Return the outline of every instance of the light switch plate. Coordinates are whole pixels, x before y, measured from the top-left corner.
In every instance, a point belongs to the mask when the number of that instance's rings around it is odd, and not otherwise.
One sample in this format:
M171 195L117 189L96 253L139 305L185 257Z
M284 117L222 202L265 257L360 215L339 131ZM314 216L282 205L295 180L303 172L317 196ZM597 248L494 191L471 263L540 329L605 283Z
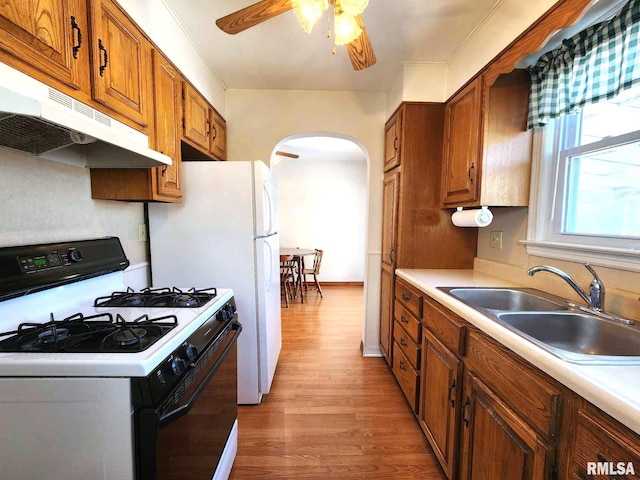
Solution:
M503 247L503 232L501 231L491 231L490 234L490 248L502 249Z

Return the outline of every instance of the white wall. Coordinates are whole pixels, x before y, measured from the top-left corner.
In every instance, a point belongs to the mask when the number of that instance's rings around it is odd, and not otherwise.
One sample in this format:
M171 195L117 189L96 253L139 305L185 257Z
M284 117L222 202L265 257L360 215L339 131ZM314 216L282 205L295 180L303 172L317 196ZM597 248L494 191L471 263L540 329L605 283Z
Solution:
M381 226L383 167L384 125L386 118L386 103L384 93L257 90L242 90L228 89L226 102L227 109L229 160L269 159L274 147L283 139L293 135L326 132L333 132L344 138L350 138L361 146L368 158L367 180L369 193L367 217L367 238L365 268L365 315L363 339L365 353L379 353L379 321Z
M278 158L272 162L272 169L278 185L279 199L279 230L281 247L319 248L324 251L319 278L320 281L339 282L364 282L365 262L367 195L367 165L363 153L361 161L348 161L337 159L313 160ZM312 266L307 262L307 269Z

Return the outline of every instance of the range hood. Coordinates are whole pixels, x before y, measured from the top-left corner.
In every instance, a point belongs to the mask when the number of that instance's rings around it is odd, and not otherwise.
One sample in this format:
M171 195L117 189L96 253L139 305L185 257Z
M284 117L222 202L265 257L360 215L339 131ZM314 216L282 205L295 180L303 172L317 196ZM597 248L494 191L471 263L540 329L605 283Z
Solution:
M172 159L148 147L148 137L132 128L0 62L0 147L69 164L93 168L138 168L171 165Z

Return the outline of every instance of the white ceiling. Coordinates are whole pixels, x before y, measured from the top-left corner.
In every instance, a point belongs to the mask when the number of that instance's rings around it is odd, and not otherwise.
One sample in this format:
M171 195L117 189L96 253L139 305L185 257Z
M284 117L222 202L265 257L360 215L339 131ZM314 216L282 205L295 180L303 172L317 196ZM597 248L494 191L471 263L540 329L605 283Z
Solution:
M474 30L502 0L371 0L366 10L362 15L377 58L377 64L363 71L354 71L344 47L338 47L337 54L332 56L333 41L327 38L327 13L318 23L311 34L306 34L297 23L294 13L290 11L235 35L229 35L219 30L215 24L216 19L252 4L255 0L165 0L214 71L227 88L238 89L323 90L364 91L386 91L402 62L424 62L447 63L461 47Z

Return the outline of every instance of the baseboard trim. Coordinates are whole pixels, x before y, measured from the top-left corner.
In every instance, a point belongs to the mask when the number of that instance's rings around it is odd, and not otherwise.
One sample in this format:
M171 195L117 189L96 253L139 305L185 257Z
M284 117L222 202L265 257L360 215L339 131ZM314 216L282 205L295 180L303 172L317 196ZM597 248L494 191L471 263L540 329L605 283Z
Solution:
M320 282L321 288L328 287L332 287L353 286L360 286L360 287L364 286L364 282L328 282L322 281ZM307 284L311 283L312 286L314 282L307 282Z

